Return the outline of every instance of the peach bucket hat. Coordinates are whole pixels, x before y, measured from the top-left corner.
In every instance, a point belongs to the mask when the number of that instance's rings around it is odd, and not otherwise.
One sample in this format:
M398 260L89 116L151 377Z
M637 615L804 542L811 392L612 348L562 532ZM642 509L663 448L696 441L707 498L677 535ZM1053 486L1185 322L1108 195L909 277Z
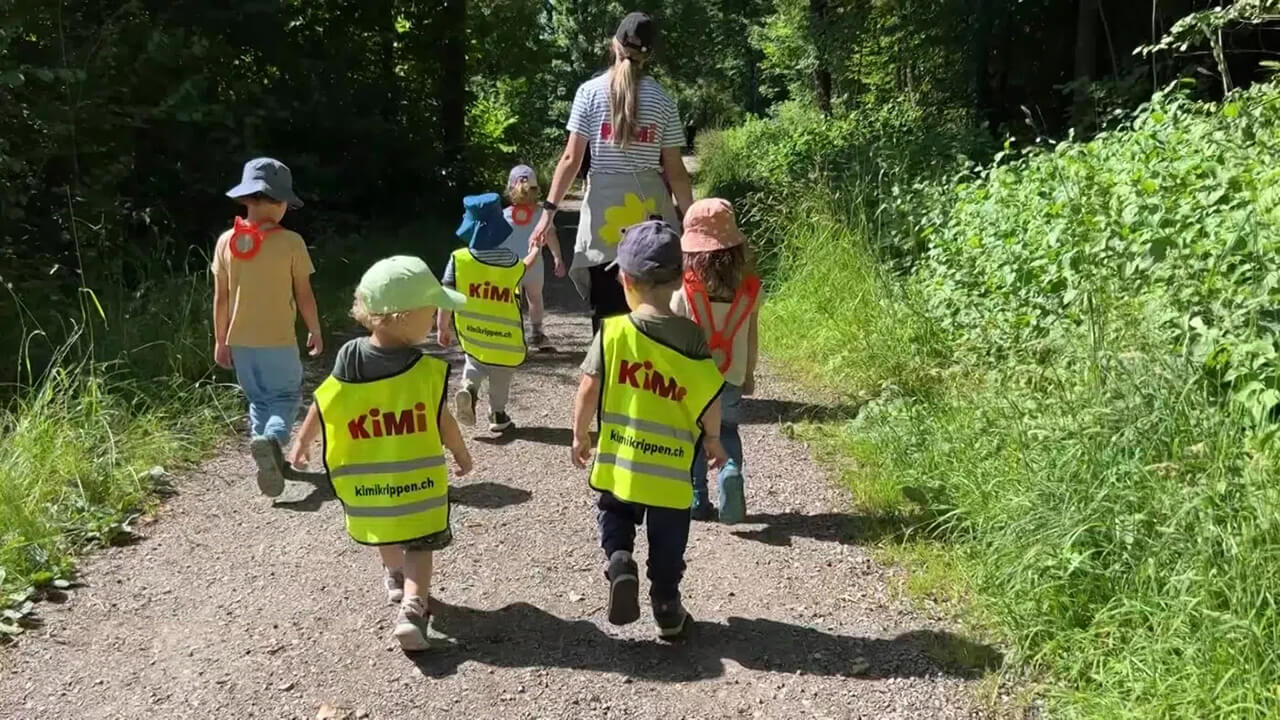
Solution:
M710 198L697 201L691 205L684 218L681 245L683 251L692 253L709 252L728 249L744 244L746 238L736 225L735 214L732 204L722 198Z

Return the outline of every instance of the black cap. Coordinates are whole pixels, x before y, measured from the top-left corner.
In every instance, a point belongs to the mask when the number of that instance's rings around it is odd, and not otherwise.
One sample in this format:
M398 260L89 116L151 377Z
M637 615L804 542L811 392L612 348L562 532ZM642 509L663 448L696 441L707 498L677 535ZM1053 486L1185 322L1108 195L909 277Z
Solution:
M634 12L627 15L621 22L615 34L616 39L626 48L644 53L651 53L657 38L657 27L649 15L639 12Z

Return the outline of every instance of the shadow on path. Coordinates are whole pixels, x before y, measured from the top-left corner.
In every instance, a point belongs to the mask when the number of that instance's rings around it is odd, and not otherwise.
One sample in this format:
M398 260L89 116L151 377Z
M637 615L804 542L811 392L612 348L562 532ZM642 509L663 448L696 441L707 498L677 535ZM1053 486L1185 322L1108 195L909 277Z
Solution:
M809 514L797 513L750 514L744 519L744 524L764 524L763 528L752 530L735 530L731 533L738 537L780 547L790 547L795 536L848 545L870 544L885 538L901 535L921 524L922 518L831 513Z
M479 443L494 446L506 446L518 440L542 444L568 447L572 446L572 430L568 428L534 427L522 427L517 425L516 427L503 434L495 436L479 436L472 438Z
M483 509L499 509L527 502L533 497L530 491L490 481L482 481L449 486L449 503ZM312 486L302 482L288 482L284 493L274 501L274 507L295 512L316 512L326 503L337 499L330 484L325 483ZM309 493L302 488L312 488Z
M877 679L896 677L924 677L940 673L968 679L1001 666L1004 657L995 649L943 631L917 630L889 639L833 635L816 629L771 620L730 617L726 623L698 622L685 642L671 645L657 641L616 640L587 620L564 620L522 601L490 612L433 601L433 625L457 644L410 656L426 677L438 678L454 674L462 663L472 661L498 667L550 667L618 673L640 679L667 682L680 682L720 677L725 673L723 660L730 659L749 669L769 672Z

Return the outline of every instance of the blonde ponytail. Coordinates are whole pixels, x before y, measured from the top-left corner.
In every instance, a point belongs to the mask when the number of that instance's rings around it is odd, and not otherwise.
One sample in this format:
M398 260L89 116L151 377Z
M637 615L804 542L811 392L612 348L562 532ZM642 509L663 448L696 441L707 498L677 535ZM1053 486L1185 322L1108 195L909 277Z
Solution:
M615 39L613 45L615 62L610 71L609 93L612 131L611 143L625 148L631 144L638 124L638 98L644 60L643 56L635 57Z

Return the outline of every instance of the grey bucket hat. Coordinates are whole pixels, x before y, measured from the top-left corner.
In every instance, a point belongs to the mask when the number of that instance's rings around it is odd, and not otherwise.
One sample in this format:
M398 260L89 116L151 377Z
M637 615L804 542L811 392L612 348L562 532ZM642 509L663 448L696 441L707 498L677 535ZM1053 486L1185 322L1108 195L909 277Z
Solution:
M278 201L287 203L291 208L301 208L304 204L294 192L291 171L286 165L272 158L263 157L250 160L244 165L241 182L226 193L228 197L239 198L261 193Z

